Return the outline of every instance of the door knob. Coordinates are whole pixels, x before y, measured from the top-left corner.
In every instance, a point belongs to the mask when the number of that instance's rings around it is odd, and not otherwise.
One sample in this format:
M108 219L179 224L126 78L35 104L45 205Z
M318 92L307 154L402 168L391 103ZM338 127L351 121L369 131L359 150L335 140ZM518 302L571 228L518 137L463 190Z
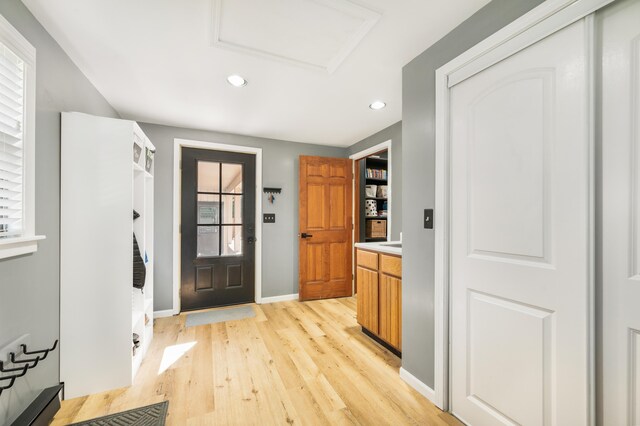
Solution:
M252 244L257 241L257 238L251 236L247 238L247 242L248 244Z
M301 233L300 235L299 233L299 237L304 238L302 239L309 238L313 237L313 235L305 233Z

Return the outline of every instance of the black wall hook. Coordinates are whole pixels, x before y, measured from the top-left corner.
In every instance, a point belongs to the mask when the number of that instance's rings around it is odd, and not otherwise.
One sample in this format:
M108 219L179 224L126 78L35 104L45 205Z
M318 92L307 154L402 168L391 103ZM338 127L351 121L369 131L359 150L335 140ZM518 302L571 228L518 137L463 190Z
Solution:
M11 388L15 382L16 378L20 376L13 375L15 376L0 377L0 380L10 380L9 384L7 385L0 385L0 396L4 390L7 389Z
M36 367L41 359L39 357L26 359L22 359L20 360L16 359L16 355L14 352L10 352L10 362L16 364L27 364L26 366L30 369ZM33 365L30 365L31 362L33 362Z
M0 377L0 379L5 379L11 377L21 377L25 375L29 368L28 364L23 366L24 367L18 368L9 368L5 369L4 364L4 362L0 361L0 372L4 373L20 371L21 373L17 375L12 376Z
M0 396L4 390L11 388L14 384L16 379L25 375L29 368L28 364L23 366L25 367L20 368L8 369L4 369L4 366L2 362L0 362L0 371L5 372L20 371L20 373L9 376L0 377L0 381L9 380L8 385L0 385Z
M44 354L42 357L38 356L38 357L40 361L45 359L50 351L52 351L56 349L58 342L58 340L56 340L51 348L42 350L32 351L31 352L27 351L27 345L25 344L21 344L20 346L24 355L33 355Z

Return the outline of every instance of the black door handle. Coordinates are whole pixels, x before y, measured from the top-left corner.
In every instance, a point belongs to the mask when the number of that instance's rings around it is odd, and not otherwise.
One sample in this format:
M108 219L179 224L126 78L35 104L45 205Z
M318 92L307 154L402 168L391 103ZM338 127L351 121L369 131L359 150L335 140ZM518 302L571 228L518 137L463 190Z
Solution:
M252 244L257 241L257 238L253 237L248 237L247 239L247 243L250 244Z
M314 236L313 235L305 233L302 233L298 235L300 236L300 237L304 239L306 238L310 238Z

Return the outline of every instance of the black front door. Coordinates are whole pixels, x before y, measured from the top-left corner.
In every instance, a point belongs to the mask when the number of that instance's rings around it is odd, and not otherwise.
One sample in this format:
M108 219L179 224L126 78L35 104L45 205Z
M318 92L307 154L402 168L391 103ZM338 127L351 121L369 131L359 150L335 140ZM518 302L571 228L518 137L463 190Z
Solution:
M253 302L255 281L255 186L256 182L255 155L187 148L182 148L181 279L181 310L191 310Z

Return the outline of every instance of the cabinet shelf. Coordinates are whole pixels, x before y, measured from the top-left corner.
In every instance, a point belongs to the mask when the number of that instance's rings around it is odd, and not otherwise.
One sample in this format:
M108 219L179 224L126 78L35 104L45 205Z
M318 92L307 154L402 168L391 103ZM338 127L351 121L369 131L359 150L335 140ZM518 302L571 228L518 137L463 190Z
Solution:
M145 314L141 311L133 311L132 314L132 326L135 327L142 319L144 315Z
M366 216L365 219L368 220L372 220L387 219L387 216Z
M366 199L377 200L381 200L385 201L388 199L385 197L366 197Z

